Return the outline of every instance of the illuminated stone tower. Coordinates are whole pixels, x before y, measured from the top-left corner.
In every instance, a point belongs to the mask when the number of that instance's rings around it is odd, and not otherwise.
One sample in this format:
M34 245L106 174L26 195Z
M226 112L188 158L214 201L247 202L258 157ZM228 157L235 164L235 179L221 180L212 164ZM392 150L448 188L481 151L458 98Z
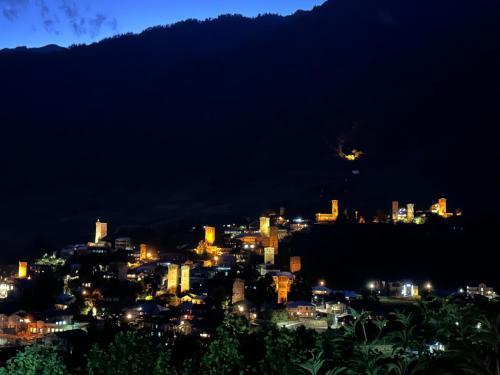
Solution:
M205 241L208 246L212 246L214 244L215 240L215 227L206 226L205 229Z
M270 218L268 217L260 217L260 230L261 236L265 237L269 237L270 235Z
M245 300L245 283L243 279L236 278L233 284L232 297L232 304L234 304Z
M335 221L337 220L339 211L338 200L332 200L332 216L332 220Z
M185 292L190 290L190 266L186 264L181 267L181 292Z
M446 198L440 198L438 201L438 214L443 217L446 217L447 215L447 202Z
M392 220L394 223L398 221L398 214L399 206L398 201L392 201L392 214L391 216Z
M19 264L18 273L18 277L22 279L26 278L27 276L27 272L28 264L29 263L20 261Z
M287 301L289 285L289 280L288 276L281 276L281 275L277 277L277 287L278 299L278 303L286 303Z
M279 239L278 231L278 227L272 226L271 228L270 226L269 248L270 247L274 248L275 255L279 254L278 253Z
M168 292L172 293L176 293L179 279L179 265L175 264L170 264L168 267L167 284L167 288Z
M410 203L408 203L407 206L406 214L406 218L408 223L412 223L414 219L414 204Z
M266 264L270 264L274 265L274 261L275 251L273 247L265 247L264 252L264 263Z
M290 272L295 273L295 272L299 272L301 269L301 257L299 256L293 256L291 257L290 258Z
M96 224L95 237L95 241L93 242L97 243L99 242L107 236L107 223L101 222L98 220L97 220Z
M141 245L140 243L140 260L146 261L148 257L147 255L148 253L148 248L147 244L142 243Z

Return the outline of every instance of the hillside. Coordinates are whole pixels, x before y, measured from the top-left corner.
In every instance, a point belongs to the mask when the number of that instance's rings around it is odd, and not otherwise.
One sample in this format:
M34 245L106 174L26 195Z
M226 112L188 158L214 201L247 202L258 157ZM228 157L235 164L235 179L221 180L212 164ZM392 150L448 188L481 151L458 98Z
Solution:
M364 0L330 0L320 7L286 17L264 16L254 19L230 15L203 22L187 21L168 27L153 28L139 35L126 35L91 45L43 54L17 50L0 54L0 122L3 134L0 147L0 165L3 177L0 187L0 247L6 256L16 249L30 251L73 239L86 240L92 231L92 221L99 217L117 225L166 223L182 220L222 220L239 215L255 215L270 205L286 204L293 212L312 213L333 195L370 216L377 208L388 208L390 200L413 201L422 208L441 195L449 197L451 207L461 207L472 216L498 210L498 139L500 70L499 20L500 6L496 1ZM338 137L364 152L362 159L351 165L335 155Z

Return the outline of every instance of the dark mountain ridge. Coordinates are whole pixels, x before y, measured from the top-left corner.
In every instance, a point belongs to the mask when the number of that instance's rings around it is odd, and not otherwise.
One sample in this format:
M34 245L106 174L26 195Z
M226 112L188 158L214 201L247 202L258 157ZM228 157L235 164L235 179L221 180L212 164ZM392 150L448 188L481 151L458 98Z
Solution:
M239 16L226 16L204 22L188 21L164 28L153 28L139 35L127 35L50 54L20 53L0 54L0 121L3 133L0 152L4 183L0 186L4 248L23 248L87 238L96 217L120 224L146 224L256 214L270 205L286 203L293 211L309 214L327 206L329 198L338 196L349 209L357 208L369 216L378 208L388 209L391 200L414 201L422 209L440 195L448 196L451 207L460 207L473 216L497 210L498 147L500 46L498 42L500 6L496 1L402 1L331 0L309 12L299 12L289 17L267 16L250 19ZM365 152L360 161L350 164L336 155L338 137Z

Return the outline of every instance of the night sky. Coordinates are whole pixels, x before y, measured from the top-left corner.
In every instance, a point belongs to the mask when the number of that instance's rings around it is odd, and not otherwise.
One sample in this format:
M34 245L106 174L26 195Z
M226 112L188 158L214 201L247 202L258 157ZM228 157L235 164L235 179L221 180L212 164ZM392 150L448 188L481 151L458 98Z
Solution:
M263 13L289 14L299 9L309 9L316 5L320 5L323 1L319 0L249 0L245 1L229 0L87 0L0 0L0 48L12 48L18 46L36 47L51 44L66 46L73 44L90 43L116 34L130 32L139 32L151 26L168 24L191 18L203 19L229 13L253 16Z

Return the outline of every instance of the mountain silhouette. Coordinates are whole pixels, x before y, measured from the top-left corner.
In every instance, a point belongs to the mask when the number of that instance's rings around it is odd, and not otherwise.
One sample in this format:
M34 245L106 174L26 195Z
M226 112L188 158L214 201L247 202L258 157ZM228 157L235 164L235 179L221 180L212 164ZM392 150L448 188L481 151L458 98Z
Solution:
M377 209L389 209L391 200L414 203L423 210L441 196L448 197L451 208L461 208L471 216L494 214L498 207L498 140L500 67L500 3L490 0L406 0L331 0L312 10L287 16L264 15L253 19L229 15L206 21L189 20L169 26L151 28L138 35L122 35L87 46L73 46L67 49L50 48L51 54L18 49L0 53L0 121L3 135L0 150L0 162L3 178L0 187L0 246L7 257L17 249L39 251L69 241L90 240L96 217L118 225L154 225L164 223L222 221L242 215L256 215L267 207L285 205L293 212L309 215L328 206L328 199L339 198L345 208L373 217ZM364 152L359 161L350 162L337 156L338 143Z

